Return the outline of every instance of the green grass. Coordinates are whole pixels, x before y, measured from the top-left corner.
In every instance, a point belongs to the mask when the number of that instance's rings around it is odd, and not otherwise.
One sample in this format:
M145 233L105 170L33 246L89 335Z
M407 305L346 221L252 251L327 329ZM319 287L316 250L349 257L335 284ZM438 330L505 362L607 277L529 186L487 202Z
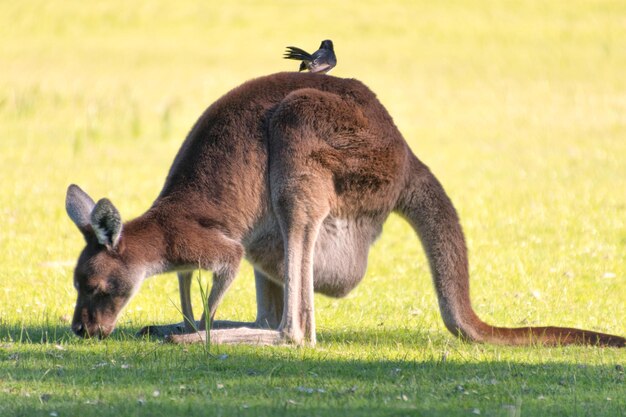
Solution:
M474 306L482 318L501 325L555 324L626 335L626 28L626 3L619 1L454 1L436 2L239 2L231 6L213 2L1 2L0 9L0 416L162 416L182 415L267 416L471 415L496 416L626 416L625 350L590 348L510 348L465 344L448 335L441 323L424 256L409 226L392 216L380 241L374 246L364 283L343 300L316 297L319 346L313 348L212 347L208 358L202 346L173 346L132 336L142 325L179 321L177 283L172 275L149 279L125 310L113 338L102 342L80 340L71 335L67 321L73 309L72 267L84 241L64 212L65 189L74 181L95 197L109 196L127 220L142 213L158 194L170 164L185 135L205 107L233 87L250 78L272 72L297 69L297 64L280 59L285 45L314 49L324 37L334 40L339 61L333 75L361 79L376 92L419 157L430 166L443 183L459 211L468 241ZM223 318L252 319L255 313L252 271L246 264L217 314ZM194 305L200 306L199 290L194 289Z

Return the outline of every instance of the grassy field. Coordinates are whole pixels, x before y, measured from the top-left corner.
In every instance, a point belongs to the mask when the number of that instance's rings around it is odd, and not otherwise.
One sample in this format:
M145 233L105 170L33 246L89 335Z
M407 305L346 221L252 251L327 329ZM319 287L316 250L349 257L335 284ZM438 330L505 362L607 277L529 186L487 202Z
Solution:
M371 254L369 270L361 286L343 300L316 297L319 346L315 348L282 348L175 346L133 337L142 325L178 321L177 282L173 275L151 278L126 308L114 336L102 342L79 340L68 329L76 294L72 286L72 268L84 241L64 212L66 186L75 181L95 198L109 196L127 220L141 214L158 194L170 164L185 135L205 107L233 87L255 76L298 68L297 63L280 59L285 45L314 50L324 38L334 39L339 63L332 75L359 78L375 91L418 156L437 174L457 207L468 239L474 305L481 318L501 325L555 324L626 335L626 4L622 1L516 1L292 2L184 2L111 0L106 2L0 2L0 416L283 416L626 416L625 350L590 348L508 348L467 344L453 338L442 325L422 249L408 225L393 216ZM253 271L247 264L218 312L220 318L254 319Z

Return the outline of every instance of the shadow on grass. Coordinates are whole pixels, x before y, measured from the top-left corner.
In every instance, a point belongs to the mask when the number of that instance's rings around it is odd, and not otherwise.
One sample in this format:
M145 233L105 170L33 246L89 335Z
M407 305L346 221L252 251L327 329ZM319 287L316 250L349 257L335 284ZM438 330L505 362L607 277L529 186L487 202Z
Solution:
M545 349L485 347L465 344L446 335L399 329L324 331L319 334L320 345L317 349L237 346L213 346L209 356L201 345L187 346L170 345L134 337L137 328L121 328L105 341L77 339L66 325L41 327L0 327L0 415L25 416L37 415L132 416L222 415L227 416L304 416L471 415L476 410L487 416L541 415L618 416L626 414L623 370L606 360L593 360L597 365L585 365L585 356L564 355L552 354L553 362L542 359ZM396 349L419 352L400 359L388 359ZM588 353L588 359L602 349L574 347ZM508 360L500 359L501 350L508 352Z
M353 328L326 330L318 330L317 335L318 345L359 345L383 348L393 348L403 346L414 346L419 349L423 349L434 346L440 353L447 349L454 349L460 345L473 346L482 346L493 349L498 349L493 345L483 345L464 342L445 331L435 331L414 327L399 328L380 327L376 328L359 329ZM85 343L97 343L102 341L96 340L85 340L74 335L69 324L47 324L39 326L29 325L8 324L0 322L0 342L8 342L34 344ZM163 339L155 336L141 336L137 334L143 326L129 326L119 325L115 330L105 341L140 341L148 339L154 341L158 341ZM575 349L585 349L581 347L571 347Z
M411 328L402 329L381 327L375 330L370 329L366 330L351 329L341 330L318 330L317 339L319 344L359 344L392 347L399 345L424 345L435 340L444 344L446 340L458 340L448 333L430 332L423 329ZM70 324L50 324L38 326L0 323L0 342L11 342L37 344L64 343L81 340L71 332ZM145 338L136 334L142 327L128 326L118 326L115 331L106 339L118 341L141 340ZM159 340L155 336L152 340Z

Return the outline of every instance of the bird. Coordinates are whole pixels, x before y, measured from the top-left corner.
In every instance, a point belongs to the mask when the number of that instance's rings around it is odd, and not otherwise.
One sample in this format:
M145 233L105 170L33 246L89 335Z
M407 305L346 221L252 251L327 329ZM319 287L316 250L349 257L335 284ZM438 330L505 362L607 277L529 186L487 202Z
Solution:
M312 73L319 73L324 74L330 71L334 67L336 66L337 60L334 52L332 40L323 40L318 50L311 54L299 48L292 46L288 46L283 58L302 61L298 70L300 71L307 69Z

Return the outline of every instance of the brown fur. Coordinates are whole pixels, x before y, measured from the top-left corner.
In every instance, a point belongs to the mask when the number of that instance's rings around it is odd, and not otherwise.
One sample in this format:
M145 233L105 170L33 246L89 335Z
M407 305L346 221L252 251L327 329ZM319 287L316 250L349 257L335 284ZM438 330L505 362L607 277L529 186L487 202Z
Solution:
M217 343L315 343L313 290L339 298L359 284L365 272L369 247L381 232L383 222L393 210L405 217L418 233L428 257L445 325L454 334L474 341L507 344L590 344L625 346L622 337L575 329L548 327L510 329L493 327L481 321L470 306L467 253L463 233L454 207L439 182L412 153L383 106L366 86L359 81L312 74L280 73L247 82L219 99L205 111L189 134L174 161L160 195L145 214L117 229L122 219L109 201L95 203L76 186L69 187L67 201L68 212L88 241L76 267L75 282L79 294L73 324L76 334L106 337L113 329L119 312L146 276L173 270L179 270L184 311L190 312L188 271L198 267L214 271L214 283L209 300L211 320L244 256L255 266L258 312L255 323L214 322L210 340ZM172 340L180 342L200 341L202 333L172 336ZM93 233L94 215L103 229L97 238Z

